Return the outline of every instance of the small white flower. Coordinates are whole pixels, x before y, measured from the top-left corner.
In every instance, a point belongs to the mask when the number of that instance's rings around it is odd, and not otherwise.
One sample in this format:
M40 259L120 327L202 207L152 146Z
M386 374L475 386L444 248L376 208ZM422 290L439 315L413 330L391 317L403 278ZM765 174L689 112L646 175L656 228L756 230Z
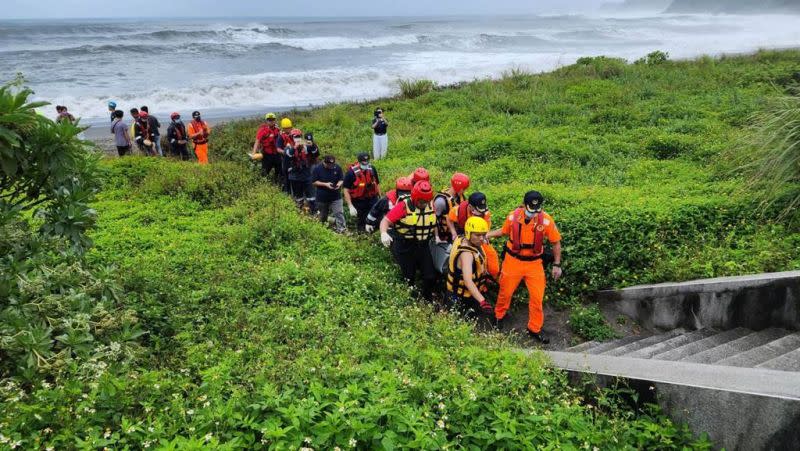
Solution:
M204 436L204 438L205 442L209 442L213 438L213 434L210 432Z
M130 426L126 431L127 434L131 434L131 433L135 432L136 429L135 426Z
M160 389L160 384L154 384L153 388L154 387L156 389Z
M210 405L210 401L206 401L203 405L204 408L208 408Z
M147 441L143 442L142 446L144 447L142 448L149 448L152 442L150 441Z
M148 428L148 432L152 433L154 432L154 428L151 426L149 427Z
M348 443L350 447L356 447L357 443L356 439L352 438L351 438Z
M439 410L444 410L445 408L445 404L443 403L439 403L437 407L438 407Z
M106 429L104 433L104 438L107 439L111 437L111 431L108 429Z
M309 444L313 443L312 442L312 438L310 437L305 437L304 439L304 443Z
M438 428L443 429L445 428L445 422L441 419L436 422Z
M188 409L190 410L186 411L187 416L188 415L192 415L194 414L194 410L192 409Z
M17 447L21 446L22 442L21 439L10 444L10 448L12 449L16 449Z

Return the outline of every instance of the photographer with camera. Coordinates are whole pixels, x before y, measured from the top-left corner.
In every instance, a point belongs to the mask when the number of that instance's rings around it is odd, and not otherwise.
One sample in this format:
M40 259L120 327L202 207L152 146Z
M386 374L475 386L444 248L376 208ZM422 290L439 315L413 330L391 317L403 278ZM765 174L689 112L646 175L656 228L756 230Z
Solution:
M388 137L387 133L388 123L384 115L383 109L379 107L374 110L374 117L372 122L373 136L373 152L374 160L378 160L386 156L388 151Z

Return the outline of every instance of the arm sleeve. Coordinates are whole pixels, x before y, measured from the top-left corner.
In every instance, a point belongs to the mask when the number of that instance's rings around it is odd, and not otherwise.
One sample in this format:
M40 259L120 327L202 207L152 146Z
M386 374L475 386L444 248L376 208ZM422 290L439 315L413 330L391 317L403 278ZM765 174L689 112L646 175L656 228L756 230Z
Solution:
M373 167L372 169L376 184L380 184L378 173L377 169L376 169Z
M343 188L349 189L353 189L353 186L355 181L355 177L352 171L348 170L346 174L344 175L344 179Z
M321 169L319 169L323 166L317 166L312 169L311 177L312 183L319 181L320 181Z
M406 209L405 202L399 202L387 213L386 217L389 222L393 224L402 219L406 216Z
M511 222L507 217L504 222L501 230L504 235L510 235L511 227Z
M561 241L561 235L553 219L548 215L549 223L545 230L545 233L549 242L554 243Z
M335 166L335 171L336 179L334 182L334 183L338 183L338 182L343 180L343 175L341 167L337 166Z

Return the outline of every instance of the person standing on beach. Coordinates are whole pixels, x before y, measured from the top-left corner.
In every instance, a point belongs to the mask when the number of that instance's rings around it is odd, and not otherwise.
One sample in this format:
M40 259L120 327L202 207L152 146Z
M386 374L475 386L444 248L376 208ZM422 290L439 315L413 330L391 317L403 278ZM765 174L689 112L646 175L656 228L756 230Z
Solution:
M264 122L258 129L253 147L254 154L260 150L262 154L261 166L261 176L266 177L271 173L276 184L280 177L282 169L282 160L275 143L280 134L280 130L276 124L276 115L273 113L267 113L264 118Z
M384 115L383 109L379 107L374 110L374 117L372 122L373 136L373 155L375 160L378 160L386 156L388 152L388 137L387 133L388 123Z
M148 113L149 126L153 137L153 141L154 147L157 152L159 156L164 156L161 143L160 134L160 123L156 117L149 114L149 108L146 106L141 106L140 111Z
M137 135L136 130L137 124L139 121L140 114L138 108L131 108L130 112L132 119L129 132L129 136L134 137L134 139L140 152L144 154L145 152L143 143L135 139Z
M112 124L116 119L116 111L117 103L113 101L109 101L107 105L111 120Z
M147 112L141 111L139 114L134 126L134 133L135 139L141 150L148 156L155 156L156 153L153 147L153 136L151 126Z
M211 132L210 128L206 122L202 120L199 110L192 113L193 120L189 123L187 132L190 139L193 141L195 154L197 155L199 164L203 165L208 164L208 138Z
M171 148L172 155L180 157L181 160L188 161L190 158L187 147L188 142L186 128L181 119L179 113L173 112L170 117L171 121L167 131L167 138Z
M131 139L129 133L128 126L123 119L124 113L120 110L115 110L113 114L114 116L114 121L111 127L111 132L115 137L115 144L117 148L118 154L120 157L131 154Z

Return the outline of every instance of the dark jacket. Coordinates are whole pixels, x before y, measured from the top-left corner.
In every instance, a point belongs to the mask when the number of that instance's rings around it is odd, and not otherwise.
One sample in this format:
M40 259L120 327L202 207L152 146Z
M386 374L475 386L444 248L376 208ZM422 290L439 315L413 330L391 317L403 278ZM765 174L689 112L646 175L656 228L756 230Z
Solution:
M167 130L167 139L171 145L178 145L178 140L188 141L188 137L184 123L181 120L176 122L171 122Z

